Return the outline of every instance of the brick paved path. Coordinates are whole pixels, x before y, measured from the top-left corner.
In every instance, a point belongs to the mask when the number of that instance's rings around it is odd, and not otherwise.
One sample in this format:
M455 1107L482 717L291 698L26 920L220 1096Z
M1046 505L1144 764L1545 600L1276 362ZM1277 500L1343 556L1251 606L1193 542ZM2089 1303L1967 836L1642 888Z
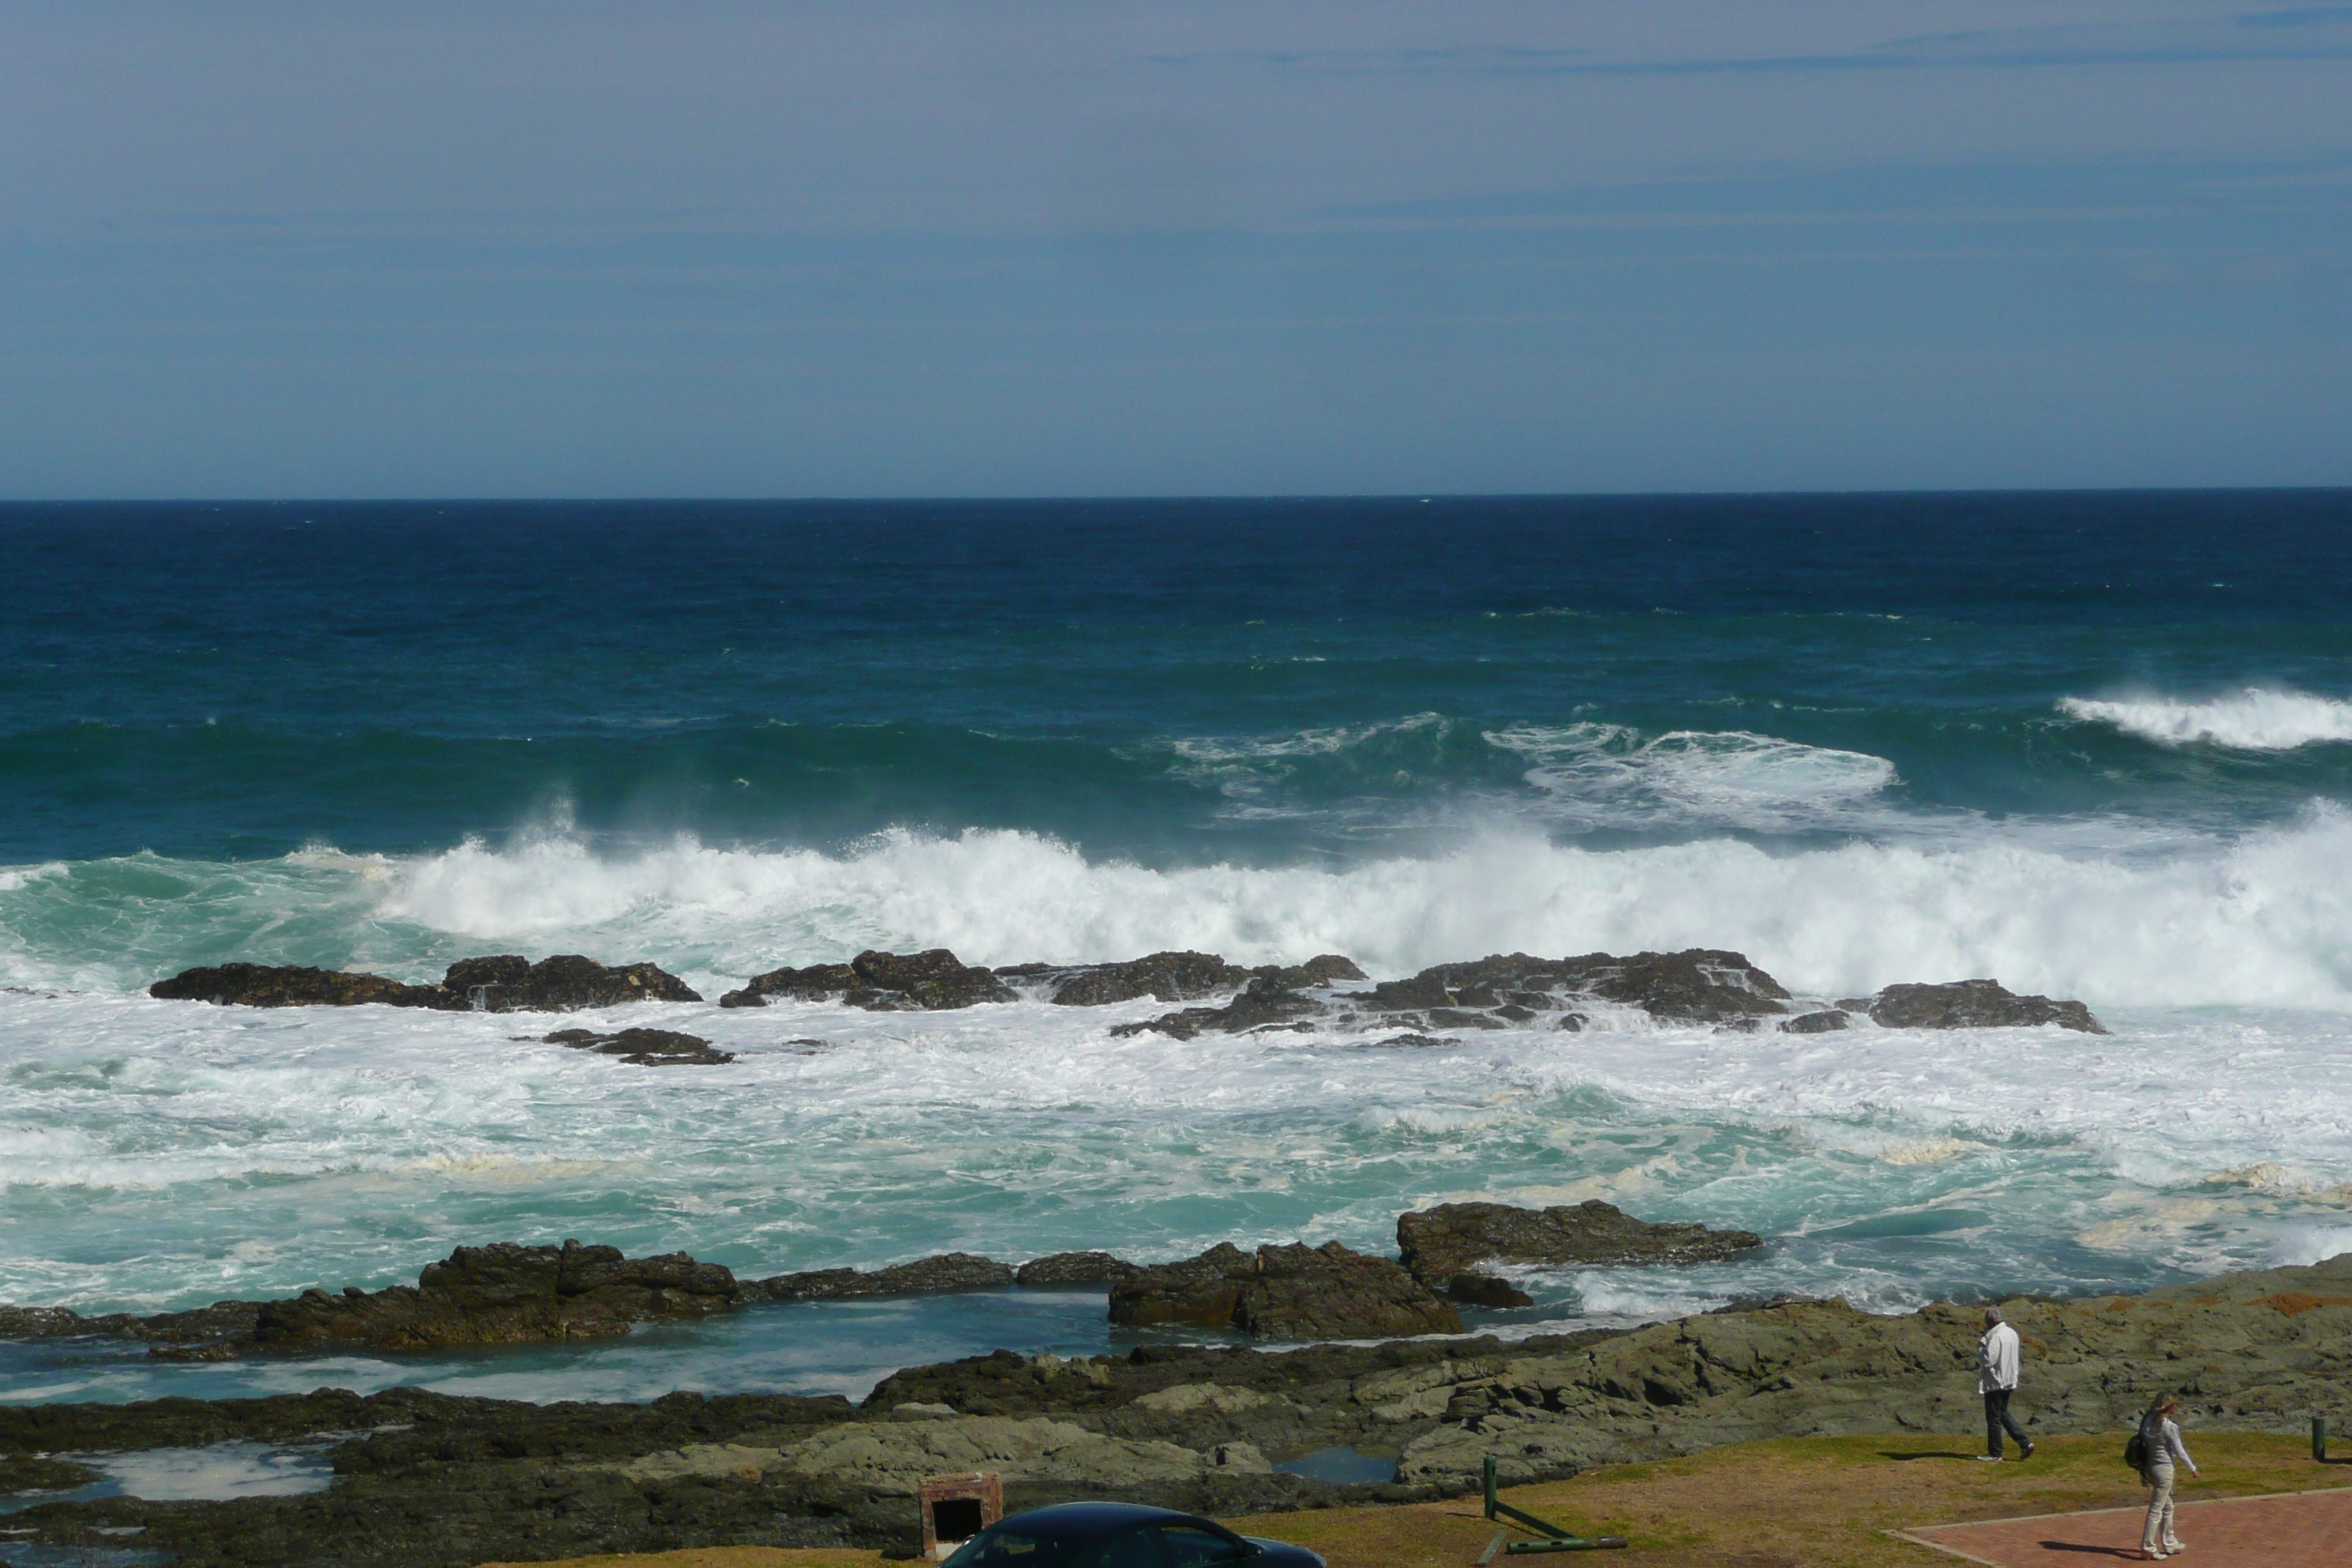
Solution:
M2311 1493L2185 1503L2177 1509L2175 1528L2189 1550L2171 1561L2189 1568L2341 1568L2352 1563L2352 1489ZM1901 1532L1905 1537L1996 1568L2095 1568L2096 1563L2137 1560L2145 1508L1918 1528Z

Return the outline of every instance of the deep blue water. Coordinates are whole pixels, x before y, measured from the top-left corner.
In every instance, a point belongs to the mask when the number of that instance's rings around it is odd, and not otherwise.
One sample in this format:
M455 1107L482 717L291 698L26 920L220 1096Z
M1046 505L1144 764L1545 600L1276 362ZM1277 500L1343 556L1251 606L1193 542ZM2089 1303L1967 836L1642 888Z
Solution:
M1746 731L1891 761L1890 802L1999 814L2120 814L2244 826L2346 794L2343 740L2282 748L2178 747L2055 713L2060 699L2135 694L2197 701L2254 685L2340 700L2351 692L2352 492L2326 492L1029 503L14 506L0 515L0 863L124 855L251 859L324 840L350 851L419 852L509 831L560 802L587 834L695 833L711 844L835 846L882 828L1024 827L1154 864L1381 852L1471 803L1526 796L1524 757L1480 739L1494 729L1603 722L1639 733ZM1183 742L1258 746L1340 727L1372 731L1359 742L1291 756L1239 809L1234 779L1171 751ZM1553 830L1675 835L1722 824L1568 815Z

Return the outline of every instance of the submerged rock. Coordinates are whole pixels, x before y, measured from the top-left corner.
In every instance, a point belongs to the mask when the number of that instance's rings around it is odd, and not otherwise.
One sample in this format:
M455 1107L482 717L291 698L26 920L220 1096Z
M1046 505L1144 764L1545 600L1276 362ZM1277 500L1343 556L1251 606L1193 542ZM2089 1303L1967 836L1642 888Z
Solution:
M1780 1033L1808 1034L1840 1031L1850 1027L1850 1016L1843 1009L1831 1008L1806 1013L1782 1021L1778 1026Z
M1307 1020L1328 1013L1328 1005L1307 995L1275 973L1254 976L1247 987L1223 1008L1192 1007L1150 1019L1115 1026L1109 1032L1115 1037L1129 1037L1150 1030L1181 1039L1194 1038L1202 1032L1236 1033L1312 1028Z
M1466 1271L1484 1262L1564 1265L1689 1264L1721 1260L1762 1247L1762 1237L1742 1230L1716 1230L1698 1224L1643 1222L1606 1203L1595 1199L1578 1205L1531 1209L1485 1202L1445 1204L1400 1215L1396 1236L1405 1268L1432 1289L1449 1289Z
M273 966L239 963L191 969L149 986L149 994L158 998L267 1007L376 1005L457 1011L567 1011L646 1001L701 1001L699 994L650 962L613 968L579 955L556 955L535 964L517 954L461 960L450 966L439 986L413 985L381 976L298 966Z
M734 1054L713 1048L708 1040L684 1033L637 1026L605 1035L583 1029L560 1030L541 1037L546 1042L616 1057L629 1063L651 1066L721 1065L734 1061Z
M772 1300L830 1300L852 1297L921 1295L1001 1289L1015 1284L1016 1273L1011 1266L974 1255L953 1252L866 1272L848 1268L802 1272L743 1282L746 1299Z
M151 984L147 993L157 999L205 1001L215 1005L267 1007L377 1005L444 1010L464 1010L467 1001L442 987L414 985L374 974L329 971L312 967L232 963L193 968Z
M101 1472L84 1465L44 1455L0 1452L0 1495L24 1492L71 1490L101 1479Z
M415 1350L471 1344L538 1342L622 1335L637 1322L697 1319L733 1310L745 1295L730 1270L679 1253L632 1260L614 1247L566 1241L561 1247L505 1243L455 1249L448 1258L425 1266L415 1288L395 1286L373 1293L348 1287L340 1296L319 1290L262 1304L254 1330L254 1342L264 1350L352 1343L384 1350Z
M721 995L721 1007L761 1005L772 998L813 1001L840 1000L849 1005L875 1011L954 1010L985 1003L1005 1003L1018 1000L1016 994L987 968L965 965L950 950L940 949L905 955L873 950L861 952L849 963L781 968L751 978L743 987Z
M1391 1260L1361 1255L1334 1241L1316 1248L1298 1244L1261 1246L1253 1256L1226 1243L1183 1262L1148 1268L1112 1289L1108 1318L1115 1324L1136 1327L1171 1324L1238 1331L1255 1337L1293 1341L1369 1338L1461 1331L1460 1315Z
M1993 979L1977 979L1933 984L1898 984L1886 987L1867 1004L1873 1022L1888 1028L1942 1028L2035 1026L2047 1024L2090 1034L2109 1033L2082 1002L2012 994Z

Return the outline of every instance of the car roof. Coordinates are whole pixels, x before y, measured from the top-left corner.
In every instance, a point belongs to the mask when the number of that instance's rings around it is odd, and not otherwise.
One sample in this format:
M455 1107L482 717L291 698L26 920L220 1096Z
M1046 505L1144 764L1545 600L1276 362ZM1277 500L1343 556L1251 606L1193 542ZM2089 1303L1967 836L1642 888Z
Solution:
M1055 1535L1066 1539L1091 1538L1108 1534L1133 1524L1152 1521L1173 1521L1218 1528L1196 1516L1147 1505L1108 1501L1080 1501L1045 1506L1009 1517L1000 1522L1003 1527Z

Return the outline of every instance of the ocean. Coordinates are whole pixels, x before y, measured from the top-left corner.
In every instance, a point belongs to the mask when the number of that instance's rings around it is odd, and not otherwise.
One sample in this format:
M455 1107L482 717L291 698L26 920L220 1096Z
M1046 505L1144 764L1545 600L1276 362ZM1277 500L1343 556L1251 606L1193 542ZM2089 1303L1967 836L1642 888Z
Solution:
M1764 1258L1696 1268L1520 1272L1539 1304L1475 1324L1505 1334L1648 1319L1786 1290L1900 1310L1940 1296L2123 1289L2352 1247L2352 491L907 503L216 504L0 507L0 1301L128 1311L403 1280L457 1244L571 1237L713 1259L751 1276L968 1250L1010 1259L1082 1247L1166 1259L1224 1240L1329 1239L1384 1250L1401 1209L1444 1200L1581 1201L1764 1233ZM537 1042L555 1020L367 1008L257 1011L147 999L155 978L227 959L347 967L428 982L456 957L507 952L656 962L711 997L772 966L940 945L972 963L1103 961L1190 946L1250 963L1345 952L1378 978L1488 953L1731 947L1808 996L1976 976L2089 1004L2112 1029L1738 1035L1653 1026L1474 1034L1440 1048L1377 1048L1349 1035L1113 1038L1108 1026L1161 1009L1011 1004L939 1015L656 1004L561 1022L660 1023L740 1053L727 1068L650 1069ZM86 1399L402 1382L544 1399L740 1386L860 1392L890 1366L984 1349L1116 1349L1097 1292L781 1308L583 1349L181 1367L57 1344L0 1346L0 1400Z

